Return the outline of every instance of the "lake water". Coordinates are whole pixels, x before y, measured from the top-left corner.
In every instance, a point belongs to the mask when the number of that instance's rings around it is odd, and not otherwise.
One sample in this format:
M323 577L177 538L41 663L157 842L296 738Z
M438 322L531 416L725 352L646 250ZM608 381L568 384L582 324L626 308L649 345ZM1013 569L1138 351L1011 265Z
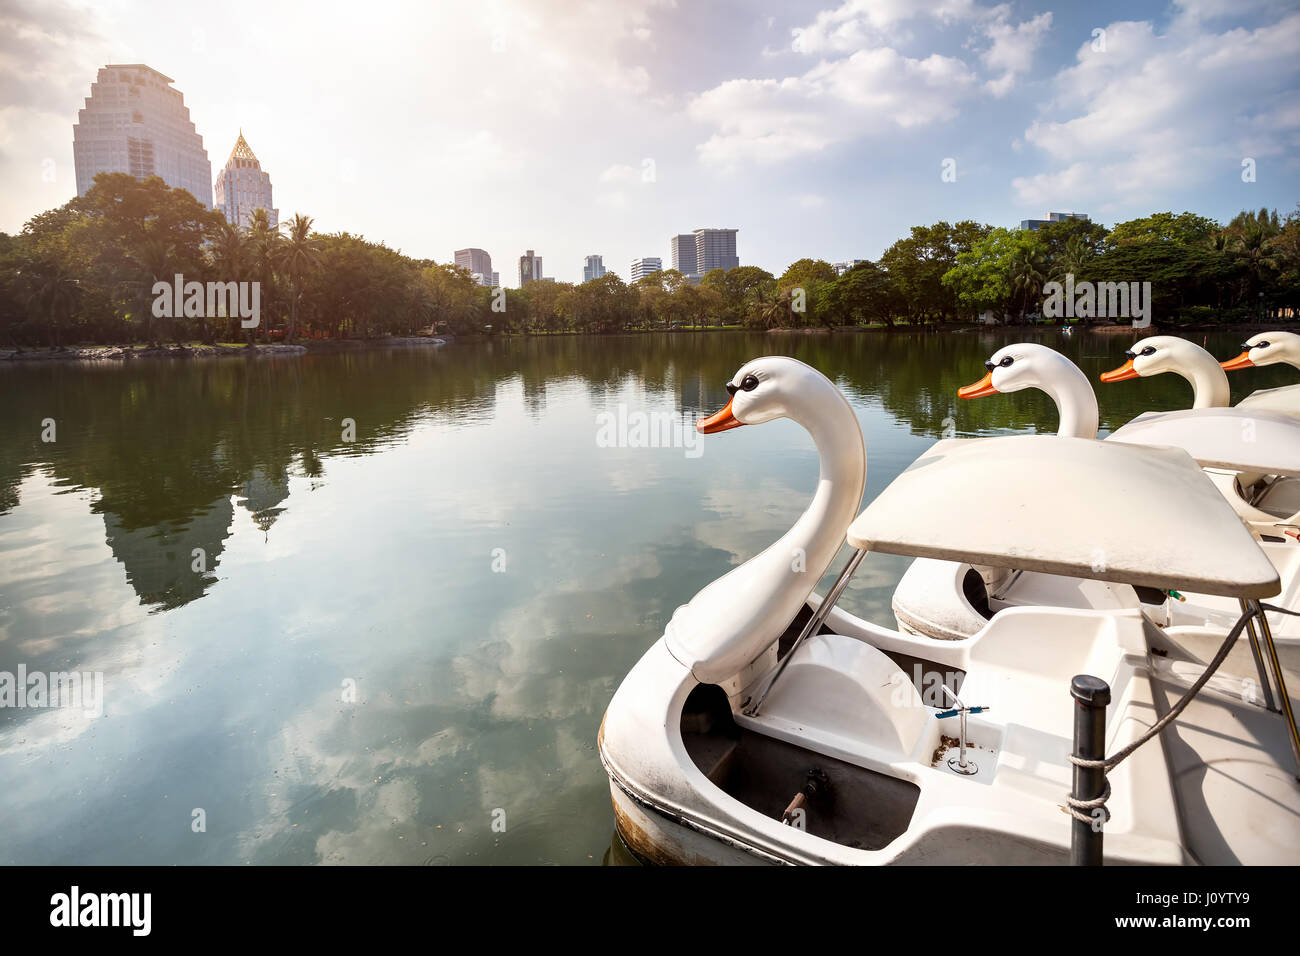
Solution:
M807 361L837 381L857 410L867 443L869 499L939 436L950 415L960 436L1056 428L1052 403L1037 391L959 403L954 391L983 375L982 361L1011 338L1001 332L817 335L700 334L466 342L438 351L372 351L284 360L17 364L0 369L0 671L103 673L102 717L69 708L0 708L0 864L243 863L599 864L611 848L612 811L594 740L605 707L621 678L696 590L777 539L802 511L817 481L816 451L800 427L784 421L707 437L692 447L603 447L597 415L634 425L642 412L693 420L725 404L725 384L746 359L779 351ZM1113 429L1144 409L1189 406L1190 386L1171 375L1098 387L1103 428ZM858 613L892 625L888 598L905 562L870 556L843 602ZM1131 336L1042 333L1037 339L1069 353L1091 377L1121 364ZM1292 380L1292 369L1233 373L1234 397ZM1237 334L1196 337L1221 359L1237 354Z

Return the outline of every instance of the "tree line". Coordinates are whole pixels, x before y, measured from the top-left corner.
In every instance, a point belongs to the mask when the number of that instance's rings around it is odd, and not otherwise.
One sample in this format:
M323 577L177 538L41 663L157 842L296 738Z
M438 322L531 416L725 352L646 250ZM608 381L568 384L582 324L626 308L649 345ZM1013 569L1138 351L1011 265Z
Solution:
M613 272L582 284L534 280L520 289L489 289L456 265L409 257L383 243L345 232L323 234L302 214L274 227L261 209L243 229L157 177L140 180L124 173L104 173L85 195L32 218L17 236L0 233L0 345L15 347L85 343L106 344L360 338L420 334L611 332L736 326L760 329L938 325L971 322L979 316L1022 322L1037 319L1046 284L1073 275L1076 282L1152 282L1154 317L1164 323L1239 323L1293 318L1300 307L1300 207L1283 217L1267 209L1242 212L1225 225L1192 213L1161 212L1113 226L1073 219L1046 224L1035 231L994 227L968 220L914 227L874 261L863 261L841 274L824 260L805 258L792 263L779 277L754 265L711 271L694 284L674 269L653 273L629 285ZM237 316L157 317L152 307L154 286L178 274L187 281L260 282L262 320L256 329L243 329Z

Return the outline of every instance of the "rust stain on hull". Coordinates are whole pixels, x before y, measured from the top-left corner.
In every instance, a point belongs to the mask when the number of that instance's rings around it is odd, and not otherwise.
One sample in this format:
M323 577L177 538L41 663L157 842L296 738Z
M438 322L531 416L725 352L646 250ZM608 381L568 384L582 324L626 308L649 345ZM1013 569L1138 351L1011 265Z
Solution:
M629 814L624 811L618 800L611 797L618 833L633 853L645 864L660 866L711 865L713 861L701 858L688 860L674 853L665 845L654 840L650 834Z

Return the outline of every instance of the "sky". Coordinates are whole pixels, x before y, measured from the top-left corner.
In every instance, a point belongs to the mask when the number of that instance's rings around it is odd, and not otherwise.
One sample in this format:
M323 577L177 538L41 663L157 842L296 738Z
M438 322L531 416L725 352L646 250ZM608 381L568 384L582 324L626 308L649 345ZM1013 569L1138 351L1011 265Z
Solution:
M670 236L701 227L737 227L739 260L779 274L796 258L874 259L913 225L968 218L1006 227L1054 211L1081 211L1108 225L1156 211L1189 210L1225 221L1243 208L1295 209L1300 197L1300 10L1294 0L1180 0L1176 2L982 3L977 0L617 0L436 0L432 2L224 0L220 5L168 2L0 0L0 231L17 232L28 218L75 196L71 130L99 66L143 62L176 80L217 174L241 130L271 178L282 219L302 211L324 232L350 231L417 257L450 262L455 249L474 245L490 252L503 285L518 285L518 257L528 248L543 256L545 275L578 282L586 254L597 254L626 280L632 258L659 255L670 266Z

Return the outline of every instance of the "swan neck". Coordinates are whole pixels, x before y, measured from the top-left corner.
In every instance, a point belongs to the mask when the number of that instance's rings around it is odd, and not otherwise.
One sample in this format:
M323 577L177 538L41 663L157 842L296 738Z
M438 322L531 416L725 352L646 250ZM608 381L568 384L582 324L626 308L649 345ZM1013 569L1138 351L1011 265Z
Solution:
M1057 408L1059 419L1057 436L1090 439L1096 439L1099 425L1099 409L1095 393L1086 378L1076 368L1075 374L1065 375L1044 383L1040 386L1053 400Z
M813 499L788 534L792 544L803 548L809 557L808 571L813 585L830 564L844 539L848 524L856 514L865 485L866 462L865 449L856 417L847 401L837 395L836 399L841 408L834 414L817 416L815 420L798 422L811 434L819 456L819 481ZM825 554L822 567L813 567L814 554L819 556Z
M1197 361L1179 371L1192 385L1194 399L1192 409L1228 407L1230 401L1230 389L1226 374L1218 364Z

